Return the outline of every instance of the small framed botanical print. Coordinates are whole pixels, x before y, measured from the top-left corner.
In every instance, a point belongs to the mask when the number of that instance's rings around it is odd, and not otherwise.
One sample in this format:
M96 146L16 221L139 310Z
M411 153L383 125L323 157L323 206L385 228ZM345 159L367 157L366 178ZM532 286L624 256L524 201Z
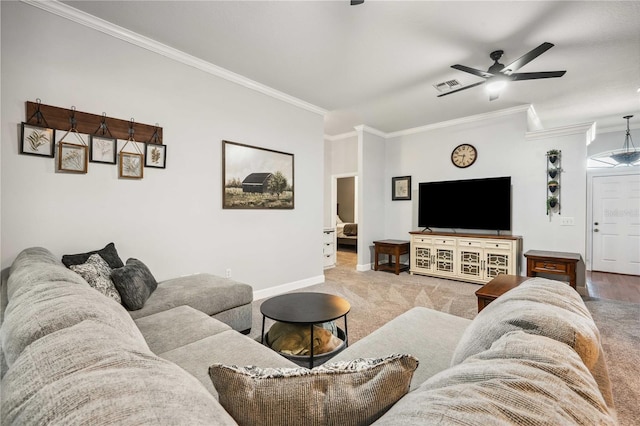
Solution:
M116 138L108 137L97 135L90 135L90 162L112 164L116 164L117 140Z
M141 154L125 152L120 152L119 157L119 178L139 179L143 179L143 155Z
M55 154L55 129L30 124L22 122L21 127L20 153L22 154L49 157L53 158Z
M153 143L145 143L145 167L162 168L166 168L166 145L159 144Z
M411 200L411 176L404 176L400 177L392 177L392 200Z
M88 165L88 158L87 153L88 149L86 145L82 145L63 142L58 142L58 170L61 171L75 173L87 173Z

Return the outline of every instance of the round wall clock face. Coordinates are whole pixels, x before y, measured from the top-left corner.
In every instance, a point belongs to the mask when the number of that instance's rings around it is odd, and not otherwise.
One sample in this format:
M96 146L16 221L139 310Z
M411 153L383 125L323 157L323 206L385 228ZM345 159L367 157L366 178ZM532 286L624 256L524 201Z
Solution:
M469 144L460 144L452 151L451 158L452 163L456 166L460 168L465 168L470 166L476 161L477 157L477 151L475 147Z

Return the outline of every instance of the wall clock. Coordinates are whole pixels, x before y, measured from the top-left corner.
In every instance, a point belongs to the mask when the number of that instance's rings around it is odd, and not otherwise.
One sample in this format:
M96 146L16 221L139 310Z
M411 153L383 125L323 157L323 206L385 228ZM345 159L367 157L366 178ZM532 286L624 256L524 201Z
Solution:
M464 143L459 145L452 151L451 158L452 163L457 167L461 168L465 168L470 166L476 161L477 157L477 151L475 147L469 144Z

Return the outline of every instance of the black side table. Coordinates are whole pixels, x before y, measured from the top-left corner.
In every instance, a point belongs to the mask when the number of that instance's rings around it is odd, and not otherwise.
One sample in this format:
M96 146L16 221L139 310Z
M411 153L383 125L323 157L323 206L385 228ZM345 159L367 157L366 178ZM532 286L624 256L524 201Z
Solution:
M348 346L348 339L347 316L350 310L350 304L344 298L330 294L309 292L281 294L263 302L260 309L263 316L262 325L261 343L264 343L265 329L265 322L266 318L286 323L309 325L311 332L311 341L313 342L314 324L329 322L344 317L345 346ZM309 362L310 368L313 368L314 360L313 345L311 345Z

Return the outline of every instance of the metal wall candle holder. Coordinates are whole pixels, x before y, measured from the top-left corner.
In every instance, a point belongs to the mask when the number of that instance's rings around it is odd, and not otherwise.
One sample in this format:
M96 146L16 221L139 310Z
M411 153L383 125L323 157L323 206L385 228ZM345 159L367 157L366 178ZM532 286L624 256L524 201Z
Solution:
M560 201L561 185L561 175L562 171L561 166L561 151L553 149L546 153L547 160L546 164L547 168L546 170L547 182L547 196L546 201L547 215L551 216L552 213L557 212L557 214L561 214L561 205Z

